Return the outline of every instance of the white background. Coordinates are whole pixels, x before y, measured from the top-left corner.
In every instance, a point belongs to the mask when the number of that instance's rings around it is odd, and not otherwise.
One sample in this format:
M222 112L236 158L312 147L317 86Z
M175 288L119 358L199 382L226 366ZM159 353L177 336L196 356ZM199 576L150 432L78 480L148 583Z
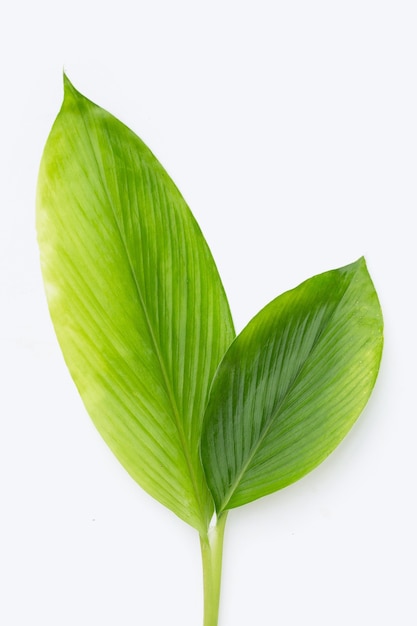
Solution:
M412 1L330 0L246 1L128 0L15 1L0 8L0 168L1 254L0 621L5 626L138 626L198 626L203 621L198 535L137 487L109 452L91 424L64 365L49 319L41 282L34 224L34 202L37 171L44 143L61 102L63 67L78 89L123 120L145 140L179 186L203 229L222 275L238 330L270 299L312 275L348 263L365 254L385 314L386 340L382 369L371 401L349 436L324 464L297 484L230 514L226 531L221 626L278 625L289 626L416 625L416 336L416 230L413 218L417 197L417 4Z

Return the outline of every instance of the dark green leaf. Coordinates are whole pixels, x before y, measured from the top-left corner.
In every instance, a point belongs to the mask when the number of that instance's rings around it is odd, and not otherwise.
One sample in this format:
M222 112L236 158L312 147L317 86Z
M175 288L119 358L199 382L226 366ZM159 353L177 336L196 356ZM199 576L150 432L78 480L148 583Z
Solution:
M201 454L208 484L213 494L218 512L244 504L288 485L301 477L323 461L347 433L365 406L376 379L382 350L382 316L377 296L364 262L360 260L352 265L316 276L277 298L262 310L234 341L225 356L214 379L203 427Z

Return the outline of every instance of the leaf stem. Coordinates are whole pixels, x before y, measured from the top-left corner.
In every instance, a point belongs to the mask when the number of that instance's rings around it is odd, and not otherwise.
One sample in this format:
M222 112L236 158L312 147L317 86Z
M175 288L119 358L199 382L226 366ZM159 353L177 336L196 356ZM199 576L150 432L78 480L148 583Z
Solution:
M218 621L221 579L222 561L224 532L227 516L227 512L223 512L216 520L215 524L212 523L205 535L200 535L203 571L204 597L204 626L218 626Z

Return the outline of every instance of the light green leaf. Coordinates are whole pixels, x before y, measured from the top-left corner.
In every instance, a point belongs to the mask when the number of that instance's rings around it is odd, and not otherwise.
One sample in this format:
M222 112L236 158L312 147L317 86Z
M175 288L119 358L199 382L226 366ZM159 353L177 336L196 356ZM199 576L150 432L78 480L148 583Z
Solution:
M37 226L42 268L51 315L66 362L94 423L114 453L136 481L153 496L199 530L205 529L214 508L206 485L199 455L199 443L203 415L210 384L217 366L234 336L228 304L212 257L200 230L176 187L154 156L138 137L114 117L84 97L65 78L65 98L44 150L38 182Z
M297 480L323 461L345 436L365 406L376 379L382 351L382 316L377 296L364 262L362 258L354 264L316 276L274 300L255 317L231 345L215 375L203 427L201 453L207 480L213 495L218 513L243 504L282 488Z

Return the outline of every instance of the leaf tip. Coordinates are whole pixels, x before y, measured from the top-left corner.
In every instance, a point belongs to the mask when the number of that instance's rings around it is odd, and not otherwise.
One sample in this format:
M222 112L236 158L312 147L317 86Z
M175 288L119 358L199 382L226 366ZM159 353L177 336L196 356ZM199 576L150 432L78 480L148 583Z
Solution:
M69 96L72 95L79 95L79 93L74 86L68 77L64 69L63 74L64 98Z

